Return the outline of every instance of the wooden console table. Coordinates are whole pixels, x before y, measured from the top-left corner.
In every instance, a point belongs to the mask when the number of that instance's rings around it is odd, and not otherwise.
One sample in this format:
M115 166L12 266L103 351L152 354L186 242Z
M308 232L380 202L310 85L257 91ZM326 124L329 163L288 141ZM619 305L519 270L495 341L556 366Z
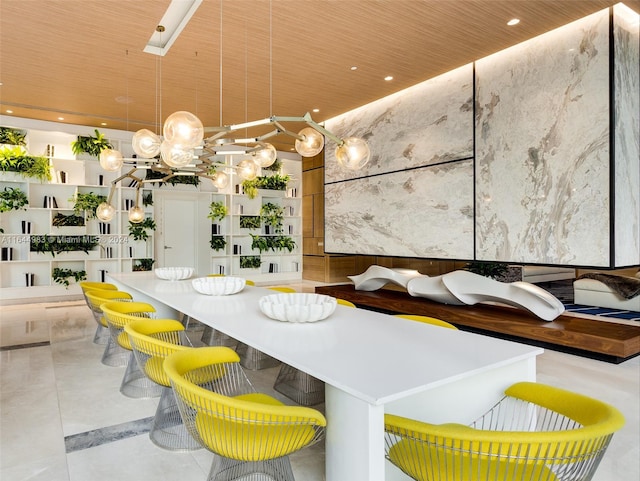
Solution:
M562 315L551 322L543 321L527 311L508 307L483 304L468 306L447 305L411 296L406 292L384 289L373 291L363 291L355 290L353 285L316 286L316 292L351 301L359 307L389 313L399 313L423 315L438 318L454 324L460 329L576 354L609 362L618 363L640 354L640 326L635 326L566 315Z

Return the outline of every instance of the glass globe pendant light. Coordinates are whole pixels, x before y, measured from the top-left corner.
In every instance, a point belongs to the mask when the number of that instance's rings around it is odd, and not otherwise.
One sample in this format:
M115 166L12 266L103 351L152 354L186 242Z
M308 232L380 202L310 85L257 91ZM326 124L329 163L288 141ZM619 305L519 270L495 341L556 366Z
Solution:
M111 172L119 170L123 164L123 156L119 151L111 149L103 149L100 153L99 158L99 162L101 167L106 171L111 171Z
M187 165L194 160L194 152L193 148L186 148L180 144L174 144L165 140L162 141L160 149L162 158L165 163L171 167L179 168Z
M257 171L258 167L256 163L249 159L241 161L238 165L238 169L237 172L240 178L244 180L251 180L255 179L257 175Z
M303 140L297 139L295 141L295 149L302 157L312 157L321 152L324 146L324 136L319 132L311 127L306 127L297 134L305 138Z
M102 202L104 203L99 204L96 210L96 215L98 219L104 222L107 222L112 220L115 213L115 208L110 204L106 202Z
M133 223L141 223L144 219L145 216L143 208L140 207L137 205L135 206L129 210L128 217L129 221Z
M227 187L229 183L229 176L224 172L217 172L213 174L212 178L212 182L215 187L219 189L223 189Z
M163 132L164 140L169 143L175 145L181 145L185 149L192 149L198 146L203 142L204 134L204 128L202 123L198 117L191 113L186 111L176 111L167 118L163 126Z
M354 137L351 137L344 139L342 143L336 147L335 152L336 159L341 166L351 170L356 170L360 169L366 165L370 158L370 150L367 142L362 139Z
M272 165L276 160L277 156L277 152L275 148L272 144L268 143L260 143L262 148L252 153L253 160L258 166L263 167L268 167Z
M158 135L147 129L141 129L134 134L132 140L132 146L134 151L139 157L149 159L156 157L160 152L161 139Z

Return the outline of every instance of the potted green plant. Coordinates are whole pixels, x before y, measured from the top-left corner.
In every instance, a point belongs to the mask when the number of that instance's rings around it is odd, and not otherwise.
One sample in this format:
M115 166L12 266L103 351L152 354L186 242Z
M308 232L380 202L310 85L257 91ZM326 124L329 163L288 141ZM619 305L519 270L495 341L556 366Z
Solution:
M255 269L260 268L262 262L260 256L240 256L240 268Z
M26 139L26 132L24 131L8 127L0 127L0 144L12 145L17 146L25 146L26 144L25 137Z
M240 216L239 223L240 228L251 229L259 229L261 225L261 221L260 216Z
M147 217L142 222L138 223L134 223L129 220L129 235L132 236L135 241L144 241L148 239L149 235L148 230L153 231L156 229L156 225L155 221L151 218Z
M78 227L85 226L85 219L83 216L74 214L66 215L59 212L58 211L52 220L52 226L57 227Z
M102 133L95 129L95 136L77 136L77 140L71 143L72 152L76 155L81 155L83 152L93 157L98 157L103 150L113 148L112 144L108 141Z
M274 190L278 190L282 191L286 190L288 182L290 181L290 176L286 175L274 174L276 175L264 176L259 176L252 180L244 180L241 184L246 195L251 199L255 198L258 192L258 189Z
M136 259L132 268L133 271L151 271L153 265L155 261L153 259L149 258L143 258L141 259Z
M86 212L86 218L91 219L96 218L96 208L102 203L107 201L107 196L95 194L93 192L85 193L78 192L76 195L69 200L74 203L73 210L76 215L84 215Z
M223 201L213 201L210 205L210 211L207 217L213 221L225 219L224 218L228 214L228 210Z
M99 243L97 237L80 235L72 236L65 236L47 235L45 236L32 236L30 239L30 251L37 253L50 253L52 257L63 252L81 251L88 255Z
M144 208L145 207L149 206L153 206L153 193L150 191L146 192L148 193L143 193L142 200Z
M252 242L251 247L252 249L257 250L261 253L269 249L268 238L264 236L250 234L252 238Z
M3 191L0 191L0 212L7 212L13 210L18 210L22 209L26 211L25 206L28 205L28 196L19 188L5 187Z
M42 182L51 180L51 169L49 161L46 157L38 156L33 156L25 154L23 147L19 146L5 146L0 151L0 171L5 172L14 172L19 174L24 177L29 177L36 178Z
M284 216L284 208L276 204L268 202L261 206L260 213L260 217L262 222L265 226L269 226L273 228L273 232L269 232L272 234L282 233L282 228Z
M52 277L55 282L63 285L68 288L70 284L70 278L73 278L77 282L87 279L86 271L82 270L76 271L70 269L56 268L58 267L52 269Z
M223 250L226 246L227 243L225 237L223 236L212 235L210 242L210 246L212 250L218 251Z
M466 264L465 269L473 273L494 279L496 279L502 276L506 273L508 269L508 265L503 263L496 262L476 261L471 261Z

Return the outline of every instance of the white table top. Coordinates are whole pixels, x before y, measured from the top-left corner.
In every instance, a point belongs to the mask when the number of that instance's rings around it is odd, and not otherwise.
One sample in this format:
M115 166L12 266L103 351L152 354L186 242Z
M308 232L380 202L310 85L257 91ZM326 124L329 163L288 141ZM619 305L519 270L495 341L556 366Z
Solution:
M539 348L466 332L438 327L371 311L338 305L335 312L327 319L313 323L297 324L272 320L262 313L257 305L260 297L275 293L265 288L248 286L239 294L219 297L199 294L192 287L191 280L177 281L160 280L151 272L108 274L112 279L227 334L360 399L374 405L383 404L512 363L536 356L544 351Z

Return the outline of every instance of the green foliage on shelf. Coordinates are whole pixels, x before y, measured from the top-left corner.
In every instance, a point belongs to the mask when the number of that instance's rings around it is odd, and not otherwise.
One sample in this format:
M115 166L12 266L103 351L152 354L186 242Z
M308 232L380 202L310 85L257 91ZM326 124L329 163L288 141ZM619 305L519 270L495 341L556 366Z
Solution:
M56 227L81 226L85 226L85 220L83 216L73 214L69 215L65 215L61 213L57 213L52 220L52 225Z
M212 250L218 251L223 250L226 246L227 242L224 236L220 236L214 235L211 237L210 244Z
M252 243L251 248L259 250L261 253L265 251L270 250L275 252L285 250L291 252L295 249L296 245L295 241L290 237L281 235L267 236L262 236L250 234L252 238Z
M112 149L113 147L101 132L95 129L96 136L77 136L77 140L71 143L72 152L76 155L86 153L97 158L104 149Z
M504 275L508 270L508 265L504 263L494 262L473 261L466 264L465 269L473 273L481 275L487 277L495 279L499 277Z
M56 268L52 269L52 276L53 280L57 283L62 284L67 287L70 285L69 278L72 278L77 282L88 279L85 270L74 271L70 269Z
M260 268L262 262L260 256L241 256L240 259L240 268Z
M135 271L151 271L155 260L154 260L150 258L144 258L140 259L136 259L134 265L132 266L132 270Z
M259 229L261 225L261 220L260 216L240 216L239 223L240 228L253 229Z
M177 175L163 182L159 182L161 188L163 183L167 183L171 185L182 184L198 186L200 182L200 177L193 175L189 176L181 175ZM166 173L149 169L146 173L145 180L156 180L160 181L168 175ZM173 173L177 170L172 169Z
M274 228L274 233L281 233L282 231L284 215L284 208L275 203L267 202L261 206L260 213L261 221L266 225L270 226Z
M252 180L245 180L242 182L243 190L248 197L252 199L257 195L257 189L278 190L286 190L288 182L290 181L290 175L285 175L276 174L269 176L259 176Z
M74 203L73 210L76 215L82 215L86 212L87 219L91 219L96 218L96 208L102 203L107 201L107 196L95 194L93 192L85 193L79 192L69 200Z
M24 209L24 206L28 205L28 198L26 194L19 188L5 187L3 191L0 191L0 212L7 212L13 210L17 210Z
M153 206L153 194L150 190L149 192L145 194L143 193L142 199L143 205L144 206Z
M151 218L147 217L142 222L138 223L134 223L129 220L129 235L132 236L135 241L143 240L147 240L149 236L148 230L153 231L156 229L156 225L155 221Z
M282 162L281 160L277 158L272 165L265 167L261 168L263 170L275 172L281 171L280 170L282 166Z
M25 146L26 144L25 137L26 139L26 132L24 131L8 127L0 127L0 144L4 144L20 146Z
M38 156L33 156L25 154L23 147L19 146L6 146L0 149L0 171L7 172L15 172L20 174L25 177L36 178L42 182L51 180L51 169L49 161L46 157Z
M65 236L45 235L43 236L32 236L30 239L30 251L42 253L49 252L54 258L56 253L75 251L81 251L87 253L98 245L99 241L97 236L86 236L82 235L76 236Z
M223 201L213 201L210 205L210 211L207 217L213 221L220 220L224 219L228 213L228 210Z

